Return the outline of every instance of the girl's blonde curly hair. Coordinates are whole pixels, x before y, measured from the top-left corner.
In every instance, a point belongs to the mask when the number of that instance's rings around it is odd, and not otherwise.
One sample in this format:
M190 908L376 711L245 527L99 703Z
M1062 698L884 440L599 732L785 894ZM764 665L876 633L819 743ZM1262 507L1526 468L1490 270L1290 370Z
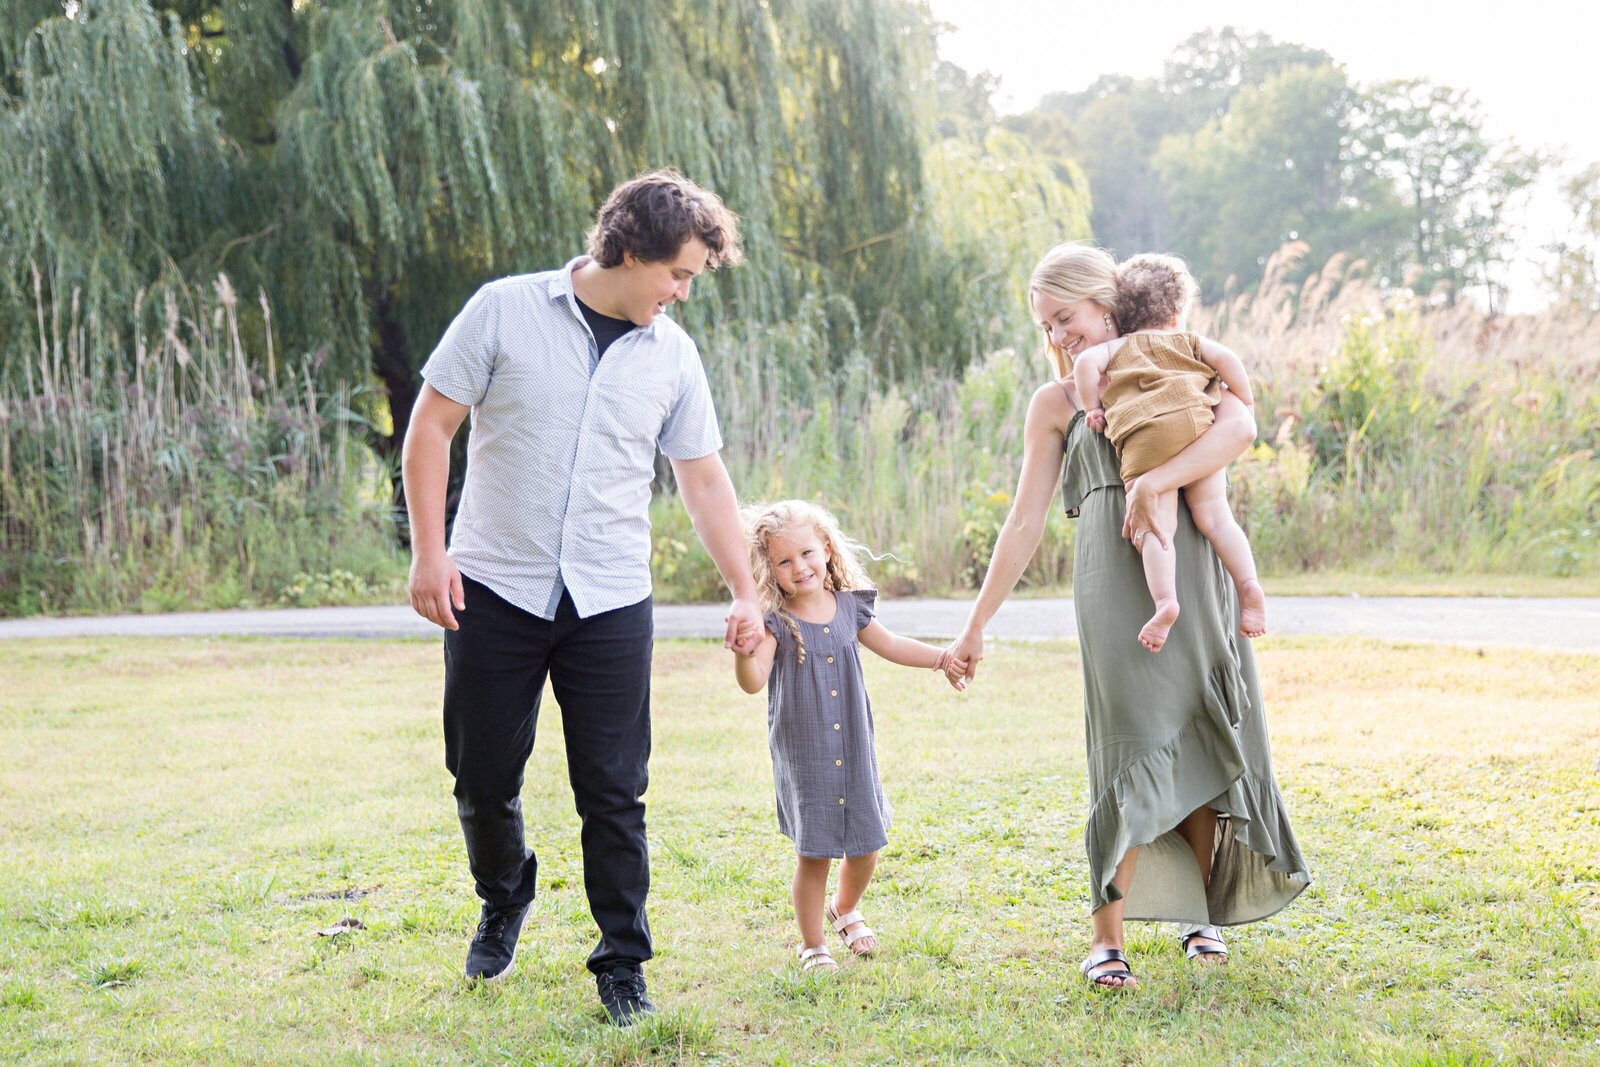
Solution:
M825 589L832 591L874 588L860 561L861 556L871 557L871 552L858 542L843 533L833 515L824 507L808 501L792 499L744 508L743 515L751 566L762 612L776 611L788 627L797 644L799 663L805 660L804 642L797 621L785 607L785 595L779 584L770 559L770 543L775 536L790 536L800 527L810 527L828 549L830 557L823 575Z

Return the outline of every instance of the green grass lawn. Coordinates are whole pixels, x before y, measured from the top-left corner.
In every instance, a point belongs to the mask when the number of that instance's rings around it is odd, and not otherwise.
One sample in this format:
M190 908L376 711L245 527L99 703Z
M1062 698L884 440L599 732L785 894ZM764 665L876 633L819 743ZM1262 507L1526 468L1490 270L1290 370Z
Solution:
M457 976L476 913L438 734L441 663L436 642L88 639L0 643L0 1061L55 1063L886 1063L890 1062L1424 1064L1600 1062L1600 704L1600 658L1314 638L1258 643L1280 782L1316 881L1289 909L1232 935L1233 961L1225 970L1187 967L1167 929L1133 923L1129 949L1144 986L1136 995L1093 994L1076 975L1087 941L1081 681L1074 645L1006 645L985 660L974 691L957 697L928 673L869 663L886 789L898 816L865 910L883 939L882 957L819 980L798 973L787 893L793 855L775 828L762 698L737 691L728 654L708 642L658 644L650 817L657 957L647 971L660 1015L629 1032L605 1027L583 959L592 943L557 710L548 702L523 799L541 876L515 975L492 988L470 988ZM365 927L331 939L314 934L348 915Z

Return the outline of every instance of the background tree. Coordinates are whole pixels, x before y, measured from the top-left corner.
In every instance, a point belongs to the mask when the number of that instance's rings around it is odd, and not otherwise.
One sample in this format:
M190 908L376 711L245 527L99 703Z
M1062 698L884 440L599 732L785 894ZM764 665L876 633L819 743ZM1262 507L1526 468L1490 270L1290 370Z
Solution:
M1065 117L1071 124L1071 139L1092 192L1091 224L1099 242L1125 255L1138 251L1169 248L1172 238L1167 190L1153 164L1154 153L1164 136L1182 129L1182 112L1154 79L1137 81L1123 76L1103 77L1081 94L1056 94L1043 100L1037 113Z
M1248 285L1260 277L1268 256L1286 242L1305 241L1309 254L1299 268L1303 273L1340 250L1367 257L1388 253L1396 227L1396 207L1349 120L1359 97L1341 69L1327 65L1313 68L1293 67L1268 75L1261 85L1237 92L1224 115L1211 119L1191 136L1173 135L1165 139L1153 163L1169 193L1174 224L1171 243L1189 259L1207 299L1217 299L1231 281Z
M1460 223L1466 214L1470 193L1490 155L1490 146L1483 136L1479 106L1465 92L1418 79L1382 82L1368 90L1366 120L1381 167L1395 182L1406 211L1407 238L1404 252L1396 266L1403 282L1425 294L1439 286L1450 304L1467 282L1468 234Z
M1325 52L1296 44L1276 42L1264 34L1246 35L1231 27L1197 32L1180 44L1166 62L1162 77L1136 80L1125 75L1103 75L1083 92L1050 94L1043 99L1034 114L1064 116L1070 123L1078 161L1088 178L1093 195L1092 226L1100 243L1125 255L1137 251L1173 249L1177 244L1170 182L1164 181L1156 162L1163 140L1172 135L1195 133L1207 123L1224 116L1237 93L1260 88L1266 78L1287 68L1324 66L1332 60Z
M1411 284L1451 302L1464 287L1478 287L1494 309L1504 303L1507 268L1515 239L1515 209L1548 160L1540 153L1494 143L1484 135L1478 104L1464 92L1418 80L1385 82L1369 88L1352 83L1327 52L1225 27L1193 34L1174 50L1158 79L1104 74L1083 92L1048 94L1034 111L1002 121L1009 127L1042 135L1078 162L1089 181L1095 239L1122 254L1140 250L1178 251L1193 262L1208 298L1219 296L1231 279L1243 290L1258 284L1267 260L1285 241L1305 241L1310 250L1297 269L1302 273L1337 252L1354 254L1385 285ZM1055 133L1049 121L1068 127Z
M196 83L183 26L143 5L111 3L93 19L69 20L58 3L21 3L0 8L0 58L6 71L0 110L0 336L7 378L29 381L43 352L62 349L63 330L82 330L91 352L115 353L134 337L134 307L142 301L153 328L168 295L180 293L186 278L206 279L209 263L220 250L235 163L226 150L218 120Z
M824 370L864 359L889 377L957 366L991 338L993 320L1019 321L1018 291L985 284L956 302L945 298L971 273L1015 278L1016 244L953 241L938 225L982 225L929 209L923 151L932 125L932 25L921 7L903 0L808 0L789 3L557 0L282 0L244 5L213 0L103 0L67 8L30 0L3 8L4 85L0 214L0 377L18 381L56 321L77 314L107 358L127 360L140 291L144 330L166 330L164 304L226 272L237 291L267 298L241 305L239 330L263 340L270 320L279 352L310 353L320 376L379 382L387 402L370 407L373 446L392 458L405 431L421 361L468 293L491 276L556 266L577 249L599 198L616 182L646 168L673 165L718 191L743 218L750 265L711 278L681 315L709 347L750 345L801 315L822 349L811 357ZM1052 191L1034 201L1059 211L1052 233L1084 232L1083 211ZM1049 241L1045 232L1025 235L1030 252ZM198 328L181 313L172 329Z
M1262 89L1269 78L1290 69L1334 66L1334 57L1325 51L1294 43L1276 41L1265 33L1243 34L1232 26L1217 30L1208 29L1196 32L1179 44L1165 62L1161 85L1163 92L1178 103L1184 127L1191 130L1227 114L1237 93Z
M1545 279L1558 297L1592 314L1600 314L1600 162L1590 164L1566 179L1563 189L1572 217L1567 239L1552 244L1547 250L1554 254L1553 260L1545 269Z
M1481 173L1463 224L1468 236L1464 275L1469 284L1482 288L1490 315L1498 314L1504 309L1509 287L1509 275L1514 253L1524 233L1516 209L1524 203L1543 170L1556 160L1552 154L1527 150L1513 141L1494 147Z

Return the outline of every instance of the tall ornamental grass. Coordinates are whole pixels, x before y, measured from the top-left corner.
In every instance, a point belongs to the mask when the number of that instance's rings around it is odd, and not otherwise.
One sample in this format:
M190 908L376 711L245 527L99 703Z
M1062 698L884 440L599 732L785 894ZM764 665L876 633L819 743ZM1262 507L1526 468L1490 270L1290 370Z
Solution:
M240 342L237 295L223 276L207 292L185 291L140 312L130 371L93 344L78 306L37 301L39 350L0 391L0 614L402 600L404 558L395 546L389 475L362 442L349 387L319 388L316 353L279 360L264 297L260 342ZM1593 578L1600 574L1600 323L1575 307L1498 318L1376 289L1342 256L1297 286L1282 280L1299 249L1281 251L1260 290L1196 310L1190 326L1235 348L1255 380L1260 440L1231 470L1231 498L1267 576L1336 571L1407 577L1457 573ZM880 553L873 577L891 595L942 594L977 587L1016 487L1027 400L1048 375L1034 339L997 324L994 348L953 379L925 366L890 377L867 356L863 329L848 302L819 296L785 324L719 334L705 352L726 439L724 457L745 500L812 497L834 508L849 531ZM663 599L720 599L723 587L673 493L659 493L652 509L657 595ZM1071 580L1073 526L1056 507L1023 585L1053 589Z
M1194 311L1189 326L1236 349L1252 375L1257 401L1258 443L1230 469L1231 499L1267 575L1344 570L1405 577L1453 573L1593 577L1600 571L1600 322L1579 309L1559 306L1536 316L1486 316L1469 305L1434 305L1407 292L1384 294L1362 276L1361 265L1338 255L1301 285L1282 280L1304 246L1288 246L1274 257L1261 288ZM889 382L860 358L829 369L817 360L830 309L818 306L813 317L706 356L728 443L724 455L744 498L813 497L836 509L849 531L883 553L874 575L887 592L934 594L976 587L1017 485L1027 399L1048 374L1031 338L976 359L957 381L930 375ZM657 582L664 597L717 597L721 587L674 497L663 495L655 505ZM1057 506L1023 585L1057 586L1071 578L1072 528Z
M1537 316L1486 316L1470 305L1433 306L1405 291L1385 298L1341 255L1298 287L1274 280L1302 249L1291 245L1277 256L1259 293L1203 309L1191 324L1238 350L1257 384L1260 443L1234 470L1233 503L1269 573L1336 569L1398 574L1466 572L1571 577L1600 575L1600 321L1578 307L1558 305Z
M210 291L167 296L161 309L142 309L134 320L159 326L133 336L131 374L106 347L87 344L90 329L75 300L66 308L38 302L39 353L0 393L0 615L88 611L151 610L351 600L394 594L401 567L386 506L387 480L356 437L349 387L325 390L315 385L318 354L280 361L272 348L269 307L260 299L269 326L265 352L248 361L238 330L238 298L224 275Z

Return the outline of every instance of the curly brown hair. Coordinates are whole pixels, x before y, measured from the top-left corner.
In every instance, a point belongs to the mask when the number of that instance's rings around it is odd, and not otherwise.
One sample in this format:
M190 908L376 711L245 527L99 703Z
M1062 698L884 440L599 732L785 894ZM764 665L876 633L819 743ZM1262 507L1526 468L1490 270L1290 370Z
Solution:
M1116 272L1117 300L1123 332L1164 328L1176 318L1181 320L1197 296L1198 286L1183 260L1171 254L1143 253L1131 257L1118 266Z
M722 265L736 266L742 259L738 219L715 194L695 184L671 168L642 174L616 187L607 198L587 236L587 250L600 267L611 268L623 265L625 253L650 264L673 260L688 240L698 238L708 249L707 267L713 270Z

